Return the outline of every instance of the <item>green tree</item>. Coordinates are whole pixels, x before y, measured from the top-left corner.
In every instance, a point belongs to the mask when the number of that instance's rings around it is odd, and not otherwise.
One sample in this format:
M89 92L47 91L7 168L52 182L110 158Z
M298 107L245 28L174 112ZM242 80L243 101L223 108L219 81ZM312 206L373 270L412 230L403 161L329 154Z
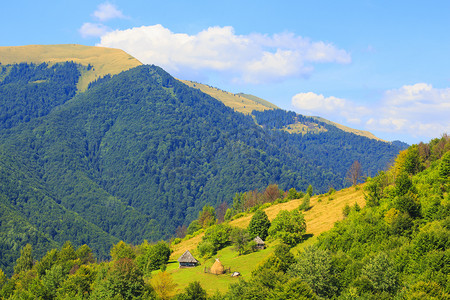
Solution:
M235 228L232 229L230 234L230 238L235 250L238 251L239 255L243 254L246 252L248 243L250 242L251 238L250 234L249 234L248 230L235 227Z
M281 210L277 215L275 219L273 220L268 232L270 236L281 239L283 243L293 246L299 243L302 239L303 235L306 231L306 222L304 217L302 213L298 210L294 210L290 212L285 210Z
M146 241L140 245L140 250L141 254L136 257L136 262L141 269L146 275L153 271L161 268L161 266L166 265L169 259L171 253L169 245L165 242L161 241L154 245L150 245Z
M187 234L191 234L190 235L203 228L202 227L201 225L200 225L198 220L193 220L189 225L187 229Z
M184 293L177 295L176 300L206 300L207 298L207 294L205 290L202 287L199 281L193 281L195 282L190 282L188 286L185 289Z
M445 181L449 181L450 179L450 151L446 152L441 159L441 161L439 167L439 175L441 179Z
M160 272L150 280L153 288L160 299L164 300L172 298L175 295L177 286L170 274L166 272Z
M308 194L310 197L313 196L313 186L311 185L309 185L307 189L306 194Z
M253 238L257 236L264 240L267 238L269 229L271 224L269 220L267 215L264 210L257 210L252 217L248 227L248 231Z
M202 211L199 212L198 221L199 225L203 228L207 228L213 225L217 222L216 217L215 209L211 206L207 205L205 205L202 210Z
M209 228L206 231L203 239L211 242L214 246L216 250L222 249L222 248L228 244L230 240L231 226L227 224L218 224Z
M109 273L108 279L110 284L109 287L113 292L114 295L119 295L125 299L134 299L141 296L144 291L144 286L143 275L132 259L126 258L120 258L112 262L112 267Z
M424 166L421 158L419 154L419 150L417 145L414 145L407 149L407 151L403 164L403 170L412 175L416 174L424 169Z
M285 273L286 273L289 268L295 261L294 255L291 253L290 248L288 245L284 244L277 244L279 245L275 246L274 257L275 258L274 265L277 269Z
M14 267L14 274L18 274L22 272L30 270L33 266L34 260L33 261L32 249L32 245L30 244L26 244L21 250L21 256L18 258Z
M392 260L388 256L385 252L379 252L376 256L369 261L364 267L361 273L361 277L366 277L372 285L374 290L378 292L392 292L396 290L399 285L399 277L394 264Z
M73 274L70 274L57 290L57 294L58 298L62 299L66 298L76 299L87 298L90 294L92 290L91 289L92 284L95 278L95 273L94 268L89 265L81 265L77 271Z
M137 256L134 250L131 245L129 245L122 241L120 241L115 245L113 246L110 253L113 260L117 260L125 258L133 259Z
M270 293L267 299L281 300L294 299L303 299L301 300L310 299L318 299L317 295L316 295L304 280L300 278L292 278L284 284L277 285L271 294Z
M1 268L0 269L0 291L2 287L4 283L5 283L7 278L6 277L6 276Z
M306 194L303 198L302 202L299 206L299 210L301 210L305 211L309 209L310 209L310 198L311 198L310 194Z
M304 252L298 257L297 262L290 267L287 273L293 277L297 277L305 281L317 295L324 297L332 297L338 291L335 283L334 276L332 269L332 257L330 252L321 249L315 246L310 246L305 248Z
M402 196L406 194L413 188L413 184L411 179L407 173L403 172L399 174L395 180L395 189L396 193L398 196Z

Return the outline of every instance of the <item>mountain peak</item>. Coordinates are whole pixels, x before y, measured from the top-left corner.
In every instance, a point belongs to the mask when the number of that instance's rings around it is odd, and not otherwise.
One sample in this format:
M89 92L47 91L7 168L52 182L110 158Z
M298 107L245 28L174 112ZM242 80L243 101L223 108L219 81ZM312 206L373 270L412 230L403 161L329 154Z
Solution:
M59 44L55 45L33 45L5 47L0 47L0 64L31 63L39 64L45 62L50 64L55 63L70 61L86 66L92 66L87 70L82 72L82 75L78 84L78 89L82 91L86 90L90 82L95 80L108 74L114 75L140 65L142 65L142 63L124 51L119 49L80 45L74 44Z

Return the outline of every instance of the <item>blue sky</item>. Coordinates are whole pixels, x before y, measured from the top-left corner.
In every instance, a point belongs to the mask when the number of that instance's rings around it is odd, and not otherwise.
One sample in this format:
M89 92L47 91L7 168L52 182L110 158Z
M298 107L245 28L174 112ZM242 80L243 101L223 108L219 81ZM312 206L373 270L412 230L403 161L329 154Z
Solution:
M78 0L42 1L15 0L2 3L0 46L14 46L34 44L73 44L94 45L124 49L144 63L159 65L178 78L198 81L232 92L250 93L265 99L285 109L308 115L317 115L351 127L370 131L387 141L397 139L410 143L426 142L450 130L450 1L233 1L113 1Z

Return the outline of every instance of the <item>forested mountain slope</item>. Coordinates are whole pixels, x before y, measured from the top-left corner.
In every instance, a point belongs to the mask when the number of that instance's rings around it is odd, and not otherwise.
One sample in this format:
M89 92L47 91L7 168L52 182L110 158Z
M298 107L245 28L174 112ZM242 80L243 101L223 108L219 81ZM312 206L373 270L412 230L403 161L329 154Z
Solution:
M156 66L140 66L112 77L108 76L91 84L89 89L72 97L77 71L83 66L68 64L51 66L51 68L68 67L74 70L70 87L62 93L55 93L61 100L51 101L45 96L48 91L58 90L62 84L45 72L46 66L5 67L1 78L3 86L12 81L13 68L39 72L39 77L28 76L23 85L28 102L16 109L13 103L17 102L16 94L2 91L2 105L14 113L5 117L4 125L0 132L0 162L7 185L1 187L2 199L10 204L33 226L43 233L49 242L63 243L64 239L72 240L76 245L88 243L102 258L113 241L120 239L133 243L172 237L178 225L187 225L205 204L216 206L223 202L230 203L235 193L255 189L261 189L274 182L285 190L294 187L298 190L305 190L310 183L319 192L327 191L331 187L340 188L346 185L345 174L355 160L360 161L365 171L375 172L384 168L400 149L394 145L376 141L329 127L326 132L305 135L291 134L277 129L277 125L258 126L251 116L237 113L222 103L196 89L189 88ZM42 113L35 113L35 107L42 107ZM264 123L264 118L257 116L258 123Z
M256 213L216 225L215 219L192 236L174 240L175 250L173 258L177 258L188 248L202 264L192 268L179 268L176 261L169 262L170 251L168 243L160 242L153 245L145 242L135 246L119 241L111 249L111 260L96 263L89 248L85 245L76 248L69 242L48 252L42 259L37 260L30 244L22 248L20 258L14 263L14 275L7 278L0 269L0 297L7 299L65 299L69 298L110 299L162 299L166 298L185 299L383 299L450 299L450 216L450 139L447 134L426 144L421 143L401 152L390 169L379 173L362 185L341 191L333 191L310 199L311 189L305 194L292 191L295 195L303 198L290 201L290 196L267 205L258 205L249 210ZM321 211L321 219L335 218L338 211L340 220L326 231L318 228L311 217ZM217 256L222 264L232 271L243 271L238 279L227 274L212 273ZM266 235L266 249L256 249L253 237L258 232ZM313 207L305 208L305 200L312 200ZM212 252L207 252L207 244L217 248ZM207 220L200 213L197 222ZM304 233L322 234L316 238ZM294 242L290 237L301 237Z

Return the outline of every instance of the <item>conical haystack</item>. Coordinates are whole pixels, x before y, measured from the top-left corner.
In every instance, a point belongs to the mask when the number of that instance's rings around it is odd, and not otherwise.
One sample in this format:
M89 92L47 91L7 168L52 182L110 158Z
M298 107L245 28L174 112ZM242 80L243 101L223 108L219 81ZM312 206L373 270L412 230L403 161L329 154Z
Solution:
M218 258L215 262L212 266L211 269L211 273L217 275L224 274L224 267Z

